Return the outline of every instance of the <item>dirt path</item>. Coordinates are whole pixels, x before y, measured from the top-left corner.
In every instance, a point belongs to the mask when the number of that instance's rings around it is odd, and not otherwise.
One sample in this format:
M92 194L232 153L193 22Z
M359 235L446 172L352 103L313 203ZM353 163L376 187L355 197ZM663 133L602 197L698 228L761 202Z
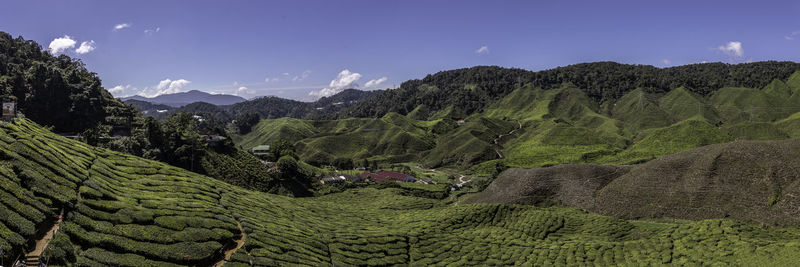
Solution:
M227 262L230 258L232 254L233 254L245 244L246 239L247 235L244 231L240 223L237 220L237 226L239 229L241 233L241 235L239 239L234 242L236 242L236 246L228 250L224 253L224 258L218 262L211 266L217 267L220 267L226 264Z
M459 183L458 184L459 186L463 186L466 183L472 180L463 181L465 180L463 178L467 177L464 175L460 175L460 177L458 179Z
M49 243L53 238L54 234L59 230L59 224L63 221L60 217L53 226L46 233L42 238L36 241L34 250L27 253L25 258L39 258L43 253L45 249Z
M512 134L517 130L521 129L522 127L521 121L520 123L518 120L518 128L514 129L507 133L498 135L498 137L493 140L493 142L494 144L499 146L499 140L505 136L511 135ZM495 149L496 152L499 158L503 159L503 156L498 149Z

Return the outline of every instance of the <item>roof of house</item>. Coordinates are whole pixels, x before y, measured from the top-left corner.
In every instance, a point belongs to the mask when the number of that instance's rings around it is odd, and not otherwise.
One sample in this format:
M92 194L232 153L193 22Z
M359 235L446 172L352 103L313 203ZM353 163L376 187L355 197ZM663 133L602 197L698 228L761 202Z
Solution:
M251 149L251 151L262 150L269 150L270 148L270 146L268 145L259 145Z

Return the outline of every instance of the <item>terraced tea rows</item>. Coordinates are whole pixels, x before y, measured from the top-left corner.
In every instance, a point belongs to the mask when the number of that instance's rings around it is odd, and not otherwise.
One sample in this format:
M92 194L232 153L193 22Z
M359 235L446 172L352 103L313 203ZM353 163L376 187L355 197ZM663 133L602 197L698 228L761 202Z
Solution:
M41 226L48 226L61 207L68 212L49 247L53 262L58 265L97 266L154 266L210 265L218 261L240 236L239 223L247 234L244 246L232 255L226 266L308 265L313 266L348 265L412 265L416 266L473 265L497 265L632 264L636 265L677 264L720 264L724 265L781 264L800 255L800 231L796 228L760 228L727 220L669 223L630 222L567 208L540 208L519 205L485 204L445 206L438 200L401 195L401 188L360 188L316 198L292 198L249 191L163 164L88 146L56 136L25 120L18 120L12 123L0 123L0 135L2 198L0 242L5 247L4 260L9 262L33 240Z

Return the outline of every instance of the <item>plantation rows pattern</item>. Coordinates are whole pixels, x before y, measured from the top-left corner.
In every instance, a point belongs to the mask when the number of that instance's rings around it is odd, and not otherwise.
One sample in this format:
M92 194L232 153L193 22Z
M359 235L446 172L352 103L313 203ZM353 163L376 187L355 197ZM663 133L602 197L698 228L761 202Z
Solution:
M438 266L489 265L637 265L688 264L719 265L788 264L800 255L800 230L796 228L763 228L727 220L663 223L626 221L568 208L538 208L530 206L495 204L476 204L447 206L440 200L402 195L404 188L359 188L315 198L292 198L250 191L163 164L92 147L57 136L26 120L18 120L0 124L0 243L5 248L4 261L10 262L15 252L27 247L39 228L48 225L62 207L68 212L48 249L52 252L51 265L102 266L166 266L209 265L222 258L224 249L240 237L239 222L247 235L244 246L232 255L226 266L275 265L343 266L360 265L380 266L393 265Z

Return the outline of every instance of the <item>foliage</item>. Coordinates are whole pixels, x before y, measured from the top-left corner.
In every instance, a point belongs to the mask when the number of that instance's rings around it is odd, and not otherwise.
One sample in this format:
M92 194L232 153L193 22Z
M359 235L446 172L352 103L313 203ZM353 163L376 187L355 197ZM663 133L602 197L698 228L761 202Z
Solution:
M58 238L50 245L64 253L63 265L171 266L209 265L219 258L223 245L238 237L240 224L247 235L244 247L235 252L229 264L246 267L250 260L259 265L478 265L620 265L705 264L728 265L762 262L781 264L800 255L796 241L800 234L797 228L763 228L730 220L678 221L666 223L633 222L587 213L583 210L555 207L547 208L502 204L466 204L445 207L440 200L413 196L417 194L437 194L447 186L396 183L392 186L360 188L314 198L292 198L247 190L164 164L93 147L57 136L26 120L18 120L13 123L0 123L0 152L0 181L4 192L19 202L1 210L41 223L44 217L52 216L51 206L65 199L72 205L62 205L68 212ZM11 223L10 217L0 216L0 243L20 245L34 236L30 232L20 242L18 231L4 231L2 227ZM23 168L39 179L35 187L29 187L15 174ZM284 156L279 162L285 172L303 166ZM33 209L48 216L22 212ZM60 185L69 185L61 192L55 190Z
M35 42L18 37L14 38L8 33L0 32L0 95L15 97L19 111L29 118L43 125L54 126L56 131L63 132L80 133L99 124L130 129L133 119L137 114L136 110L116 99L102 87L100 79L95 73L88 71L80 60L64 55L53 56Z
M252 113L247 113L238 115L235 120L235 124L238 130L238 133L243 134L249 133L251 131L252 127L256 125L260 120L259 115L256 113L250 112Z

